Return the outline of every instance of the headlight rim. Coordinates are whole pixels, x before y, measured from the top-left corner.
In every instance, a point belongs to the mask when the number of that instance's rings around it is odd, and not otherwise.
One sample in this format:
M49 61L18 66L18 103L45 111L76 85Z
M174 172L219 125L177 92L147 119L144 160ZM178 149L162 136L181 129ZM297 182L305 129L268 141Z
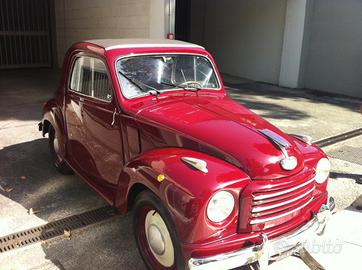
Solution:
M218 224L223 223L229 218L234 211L236 206L235 204L236 202L234 195L230 191L226 190L219 190L212 194L212 195L208 201L206 209L206 216L208 220L214 224ZM231 209L227 212L227 216L226 214L222 219L214 219L211 217L210 216L209 212L211 211L210 209L210 205L214 197L220 194L220 193L225 194L231 199L232 199L230 206Z

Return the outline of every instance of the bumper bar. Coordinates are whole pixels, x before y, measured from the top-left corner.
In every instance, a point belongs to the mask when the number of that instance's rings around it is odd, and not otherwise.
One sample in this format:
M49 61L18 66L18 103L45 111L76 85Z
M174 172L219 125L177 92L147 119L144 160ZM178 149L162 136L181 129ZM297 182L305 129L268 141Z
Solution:
M276 261L291 255L304 246L308 240L312 238L315 234L322 235L331 213L335 206L334 199L330 198L327 204L322 205L317 215L313 219L303 226L294 231L276 238L269 240L266 234L262 233L260 234L261 244L235 251L204 258L191 258L188 263L190 270L230 269L250 264L258 260L260 269L264 269L269 263L269 261Z

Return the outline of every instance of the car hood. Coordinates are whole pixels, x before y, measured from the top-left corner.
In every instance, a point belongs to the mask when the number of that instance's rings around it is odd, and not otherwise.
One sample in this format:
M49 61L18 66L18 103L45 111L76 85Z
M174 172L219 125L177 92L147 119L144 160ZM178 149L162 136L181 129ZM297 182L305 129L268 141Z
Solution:
M208 149L212 148L222 152L228 161L233 160L253 179L274 179L289 176L298 172L303 168L303 155L296 142L293 138L284 133L277 128L254 113L225 96L217 98L210 96L200 96L194 96L159 99L152 105L146 106L136 112L137 116L145 120L155 122L160 125L165 126L177 134L194 140ZM280 162L284 157L282 151L266 136L261 133L260 130L267 130L289 145L286 149L289 156L297 157L298 165L293 171L287 171L281 168Z

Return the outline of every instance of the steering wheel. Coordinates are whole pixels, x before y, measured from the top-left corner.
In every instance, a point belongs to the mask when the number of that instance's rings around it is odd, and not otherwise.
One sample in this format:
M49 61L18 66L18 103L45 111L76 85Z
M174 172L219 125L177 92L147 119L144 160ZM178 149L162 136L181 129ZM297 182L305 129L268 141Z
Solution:
M202 86L200 82L196 81L187 81L180 83L179 86L184 86L188 87L190 85L197 85L197 88L202 88Z

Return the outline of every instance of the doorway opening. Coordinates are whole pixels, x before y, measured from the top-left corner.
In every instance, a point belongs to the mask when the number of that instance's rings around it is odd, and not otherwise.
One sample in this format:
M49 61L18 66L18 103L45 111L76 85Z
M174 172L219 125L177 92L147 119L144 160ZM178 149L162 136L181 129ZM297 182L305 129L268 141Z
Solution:
M51 18L50 19L51 0L0 0L0 69L32 68L47 67L52 67Z
M191 0L176 0L175 22L175 36L176 40L189 41L190 37L190 27L191 5Z

